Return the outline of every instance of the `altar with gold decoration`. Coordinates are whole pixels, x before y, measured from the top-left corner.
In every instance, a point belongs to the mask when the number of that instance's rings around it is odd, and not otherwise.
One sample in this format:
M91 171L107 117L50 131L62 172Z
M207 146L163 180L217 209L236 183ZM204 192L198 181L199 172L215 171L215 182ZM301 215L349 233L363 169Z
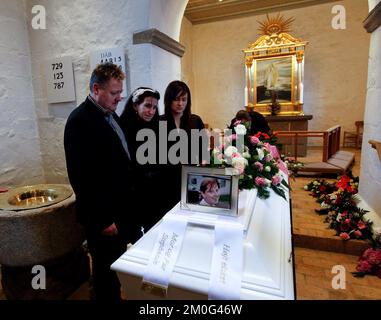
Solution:
M273 131L308 131L308 121L312 119L313 115L305 115L303 111L304 99L304 77L305 49L308 43L289 34L293 18L285 18L279 14L273 17L268 16L266 21L260 22L261 28L259 29L261 36L253 43L243 50L245 62L245 87L244 91L246 107L250 110L254 110L264 115ZM293 141L289 138L281 138L279 142L284 145L283 153L287 154L293 150L292 145ZM298 142L298 156L306 156L306 148L307 142L306 138L300 138ZM277 108L273 109L275 104Z

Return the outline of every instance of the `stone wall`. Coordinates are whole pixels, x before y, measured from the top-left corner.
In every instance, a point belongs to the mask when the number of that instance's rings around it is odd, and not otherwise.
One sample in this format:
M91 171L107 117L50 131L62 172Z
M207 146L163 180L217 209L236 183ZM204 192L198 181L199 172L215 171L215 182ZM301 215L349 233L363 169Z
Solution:
M286 18L294 17L291 34L296 37L309 41L305 55L304 113L313 115L313 119L310 123L310 130L323 130L339 123L344 130L353 130L355 120L362 120L364 112L369 44L369 36L361 25L369 10L366 1L345 0L337 2L290 10L281 12ZM192 66L182 66L188 77L192 69L194 77L194 104L196 112L213 127L224 127L244 104L244 62L242 50L258 38L259 21L266 20L266 15L259 15L201 24L197 24L190 28L185 25L184 31L192 32L192 36L184 34L180 40L192 38ZM334 16L331 12L333 5L342 4L346 10L346 30L336 30L332 28L331 21ZM183 64L190 64L189 60L183 60Z
M25 1L1 0L0 5L0 67L1 71L0 80L0 185L10 187L43 182L44 178L40 153L40 147L35 108L33 95L30 52L28 39L27 22L25 15Z

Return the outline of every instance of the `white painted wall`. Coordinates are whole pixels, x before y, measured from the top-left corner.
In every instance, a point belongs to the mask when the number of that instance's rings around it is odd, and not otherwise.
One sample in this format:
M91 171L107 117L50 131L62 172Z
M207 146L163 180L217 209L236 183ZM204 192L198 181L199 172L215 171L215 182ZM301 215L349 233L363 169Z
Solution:
M40 146L31 80L32 79L31 70L30 50L28 42L27 23L25 15L25 1L1 0L0 6L0 105L0 185L10 187L44 182L43 172L40 153Z
M36 108L41 138L41 150L46 178L47 182L67 182L67 178L63 146L63 133L66 120L71 111L84 100L89 91L88 84L91 73L89 62L90 51L119 46L125 48L127 69L127 86L128 94L135 88L139 86L151 86L159 90L163 97L168 82L180 78L180 58L162 49L150 44L133 45L133 33L152 28L156 28L161 31L178 40L180 29L180 25L187 0L83 0L79 1L71 0L64 1L56 0L28 0L28 6L29 18L33 5L42 5L46 8L47 16L47 30L33 30L29 25L29 36L32 58L33 88L34 86ZM55 104L47 104L44 73L41 66L45 60L62 55L70 55L73 59L75 84L77 97L75 102ZM118 105L118 112L122 111L125 100Z
M366 108L364 120L365 123L362 150L360 181L359 192L361 196L365 201L378 215L379 222L378 226L381 227L381 162L378 157L376 150L372 148L368 141L371 140L381 141L381 114L380 110L381 92L381 26L371 34L371 40L369 54L369 70L366 101ZM369 5L370 11L379 1L369 0Z
M310 130L323 130L339 123L344 130L354 130L354 121L363 119L365 102L367 69L369 45L369 36L363 28L362 23L368 13L367 1L346 0L337 2L313 6L306 8L282 11L286 18L295 17L291 34L298 38L309 41L306 51L305 64L305 75L304 110L305 114L312 114L314 118L310 123ZM182 78L192 78L189 72L193 71L194 77L194 111L213 127L224 127L239 109L243 108L244 100L244 60L242 50L258 38L259 21L265 20L266 15L260 15L202 24L195 24L192 28L186 27L192 34L192 65L182 67L186 73ZM346 10L346 30L334 30L331 25L333 15L331 11L332 7L338 4L343 4ZM189 37L189 35L183 35L181 40ZM190 64L188 59L182 62Z
M191 91L192 97L197 96L196 90L194 84L193 59L193 26L191 22L185 17L184 17L182 21L180 38L181 40L181 44L185 46L185 52L181 60L181 80L187 83Z

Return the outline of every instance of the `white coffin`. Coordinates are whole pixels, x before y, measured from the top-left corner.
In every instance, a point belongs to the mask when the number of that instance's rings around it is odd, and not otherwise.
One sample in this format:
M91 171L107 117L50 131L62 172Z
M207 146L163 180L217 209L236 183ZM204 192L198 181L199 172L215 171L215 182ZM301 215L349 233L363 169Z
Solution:
M247 226L244 243L244 255L241 289L241 299L253 300L258 299L265 300L294 299L294 270L292 258L292 244L290 216L290 204L287 192L287 201L277 195L270 189L271 195L269 199L263 200L256 197L256 190L241 191L239 198L239 215L245 216L242 220ZM208 226L198 224L196 220L188 224L184 238L183 245L171 277L166 299L208 299L208 290L214 242L214 229L212 224ZM143 274L158 235L160 221L110 267L116 271L121 282L123 294L127 299L164 299L141 289ZM245 218L249 214L249 219Z

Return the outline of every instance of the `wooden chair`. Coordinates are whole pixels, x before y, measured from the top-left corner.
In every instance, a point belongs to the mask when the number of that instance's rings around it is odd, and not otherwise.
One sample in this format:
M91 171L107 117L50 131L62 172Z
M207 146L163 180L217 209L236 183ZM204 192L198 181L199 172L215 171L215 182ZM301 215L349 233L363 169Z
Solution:
M343 140L343 147L349 146L353 146L356 148L361 148L362 140L363 133L364 121L356 121L355 124L356 128L356 132L350 131L344 131Z

